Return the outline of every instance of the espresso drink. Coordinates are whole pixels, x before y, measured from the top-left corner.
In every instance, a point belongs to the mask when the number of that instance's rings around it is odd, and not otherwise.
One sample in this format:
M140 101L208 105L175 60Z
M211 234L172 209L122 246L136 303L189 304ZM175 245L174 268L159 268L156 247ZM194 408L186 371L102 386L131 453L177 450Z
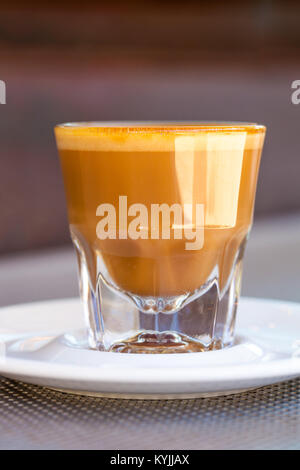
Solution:
M173 129L145 129L136 136L134 128L130 134L124 129L116 128L108 129L81 127L73 130L71 135L64 133L64 129L58 129L58 141L66 189L72 235L78 238L90 254L89 263L96 281L97 257L101 257L112 281L123 290L146 296L171 296L193 291L205 283L215 266L219 269L220 288L224 286L231 270L237 249L247 234L251 221L257 174L262 144L262 134L246 134L243 128L240 134L228 135L225 141L226 129L220 134L212 131L200 135L192 128L189 136L182 136ZM173 239L171 230L169 240L151 239L150 226L140 228L149 231L147 239L119 239L119 199L121 195L127 196L127 208L134 204L144 204L151 214L151 204L168 205L190 203L204 205L204 243L200 249L185 250L186 240ZM99 240L95 232L99 219L96 215L96 209L100 203L111 203L116 209L116 227L117 239ZM129 215L128 224L135 217Z
M55 129L65 184L71 233L75 245L84 258L91 289L97 290L99 274L107 285L127 294L152 300L153 305L158 298L171 298L191 295L215 280L220 298L230 282L239 251L243 247L251 224L258 170L265 131L264 126L246 125L149 125L105 126L88 124L59 126ZM145 306L145 312L151 303ZM162 311L168 311L167 305Z

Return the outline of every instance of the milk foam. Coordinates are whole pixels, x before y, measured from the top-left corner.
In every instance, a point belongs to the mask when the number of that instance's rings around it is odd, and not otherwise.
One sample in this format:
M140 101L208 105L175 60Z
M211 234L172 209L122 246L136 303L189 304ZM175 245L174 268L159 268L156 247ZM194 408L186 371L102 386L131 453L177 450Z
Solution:
M262 148L266 127L253 124L232 124L164 125L124 124L79 123L81 124L60 125L56 127L55 132L58 148L65 150L117 152L175 152L176 142L185 140L187 147L192 145L195 151L207 151L211 146L213 141L217 142L217 146L224 145L224 150L236 150L241 141L239 136L245 136L243 150L256 150ZM237 136L236 140L233 136Z

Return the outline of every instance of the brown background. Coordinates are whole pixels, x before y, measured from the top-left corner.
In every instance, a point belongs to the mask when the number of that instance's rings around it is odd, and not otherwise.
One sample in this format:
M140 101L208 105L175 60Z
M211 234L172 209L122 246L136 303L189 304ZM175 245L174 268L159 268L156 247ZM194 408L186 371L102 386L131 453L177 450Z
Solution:
M268 125L268 132L259 181L256 210L258 218L300 210L300 107L291 103L291 82L300 78L300 3L290 1L222 2L112 2L108 4L90 1L84 4L64 1L43 6L33 3L11 2L9 7L0 6L0 78L7 84L7 105L0 105L0 216L0 253L57 245L69 242L62 182L52 128L58 122L88 120L226 120L255 121Z

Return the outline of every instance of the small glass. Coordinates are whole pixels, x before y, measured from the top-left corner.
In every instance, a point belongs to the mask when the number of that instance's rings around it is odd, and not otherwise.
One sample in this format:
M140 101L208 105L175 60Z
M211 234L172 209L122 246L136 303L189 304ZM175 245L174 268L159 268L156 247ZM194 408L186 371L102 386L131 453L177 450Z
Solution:
M80 289L87 322L89 347L99 350L129 353L185 353L217 349L233 344L236 313L240 291L243 255L252 220L259 163L266 129L263 125L240 123L113 123L88 122L84 123L69 123L56 126L55 131L65 185L71 235L77 254L79 267Z

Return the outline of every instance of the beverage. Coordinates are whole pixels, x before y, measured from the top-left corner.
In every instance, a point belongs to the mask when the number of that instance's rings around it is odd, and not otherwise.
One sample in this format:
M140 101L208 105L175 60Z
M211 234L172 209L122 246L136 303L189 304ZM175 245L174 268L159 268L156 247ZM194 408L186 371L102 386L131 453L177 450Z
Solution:
M262 125L208 124L107 125L87 124L57 126L56 134L65 184L71 234L88 279L88 288L96 299L100 290L108 289L109 293L124 299L124 294L131 305L138 309L141 315L157 315L176 314L191 303L193 298L214 286L218 293L218 304L227 295L251 225L257 177L265 130ZM136 328L143 333L146 328Z

